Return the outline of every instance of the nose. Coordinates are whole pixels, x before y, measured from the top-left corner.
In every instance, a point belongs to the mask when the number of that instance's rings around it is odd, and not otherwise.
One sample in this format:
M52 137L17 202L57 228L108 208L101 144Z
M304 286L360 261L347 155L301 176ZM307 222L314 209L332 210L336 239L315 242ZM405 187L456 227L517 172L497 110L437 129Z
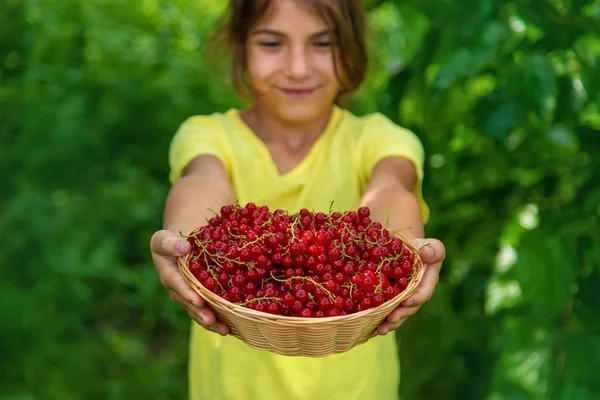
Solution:
M310 57L306 49L302 46L296 46L298 47L291 48L288 54L286 73L289 77L296 80L300 80L306 78L310 75L311 66Z

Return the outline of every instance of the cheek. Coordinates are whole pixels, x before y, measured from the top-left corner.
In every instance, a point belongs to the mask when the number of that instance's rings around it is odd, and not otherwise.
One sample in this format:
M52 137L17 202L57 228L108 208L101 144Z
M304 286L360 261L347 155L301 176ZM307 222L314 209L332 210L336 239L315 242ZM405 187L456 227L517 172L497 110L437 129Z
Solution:
M248 71L250 78L256 85L263 84L276 72L278 68L279 62L276 55L263 55L257 56L253 54L249 54L248 61Z
M330 54L319 54L314 58L316 66L322 76L330 83L339 84L339 80L336 73L334 62ZM338 66L340 65L338 62Z

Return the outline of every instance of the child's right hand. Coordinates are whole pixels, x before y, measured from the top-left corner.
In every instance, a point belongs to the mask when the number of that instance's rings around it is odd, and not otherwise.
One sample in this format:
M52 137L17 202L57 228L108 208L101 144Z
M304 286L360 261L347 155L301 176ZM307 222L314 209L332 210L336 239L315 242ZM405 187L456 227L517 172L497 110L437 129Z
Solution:
M177 261L177 257L187 254L191 249L191 245L179 235L173 232L166 230L160 230L153 235L150 242L150 246L154 263L162 284L167 290L171 299L176 302L187 311L191 318L206 329L216 332L224 336L228 333L228 327L221 322L217 321L214 313L212 309L206 305L204 299L197 294L188 284L184 279L178 268Z

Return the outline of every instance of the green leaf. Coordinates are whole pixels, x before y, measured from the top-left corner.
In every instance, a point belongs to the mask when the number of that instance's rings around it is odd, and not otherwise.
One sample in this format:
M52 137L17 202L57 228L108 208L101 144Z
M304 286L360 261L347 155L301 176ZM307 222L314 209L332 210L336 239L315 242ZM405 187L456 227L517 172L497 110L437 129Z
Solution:
M457 51L443 68L439 72L434 82L433 87L439 90L444 90L450 87L455 81L477 75L481 69L485 66L487 60L485 55L480 53L476 53L464 47Z
M561 238L554 236L552 232L539 228L524 233L517 249L518 258L515 267L522 292L524 301L529 308L534 318L540 322L550 323L562 313L570 300L573 292L577 267L578 263L567 241Z
M546 399L553 379L552 373L553 361L549 344L549 331L532 325L526 317L506 317L502 322L499 338L495 346L499 354L499 359L495 366L492 388L495 398L536 399Z
M550 122L554 112L557 103L558 87L555 68L550 58L540 53L527 53L525 54L517 54L515 64L508 69L508 83L511 90L518 98L524 99L532 111L534 111L541 123L546 124Z
M600 290L597 289L600 287L600 271L598 268L598 263L600 263L600 246L591 246L584 252L584 256L589 257L588 262L592 264L592 268L587 279L579 283L578 288L578 299L582 302L584 306L581 311L592 310L592 314L600 313ZM592 322L595 322L592 324L585 324L589 327L600 327L600 317ZM591 257L597 257L595 259Z
M571 154L575 153L579 149L579 145L576 134L570 127L562 125L553 125L547 132L547 140L554 146L562 152L566 152L567 154Z
M486 135L496 139L505 139L511 132L515 128L521 125L524 119L524 115L522 105L514 101L510 101L501 105L492 111L487 117L484 122L484 132Z
M600 380L598 380L600 369L600 336L587 333L583 333L570 337L566 347L566 364L565 368L569 376L569 380L589 389L600 392Z
M518 283L519 282L504 280L497 277L492 277L488 283L486 290L485 308L487 313L491 315L495 314L503 309L511 309L521 304L521 289Z
M590 391L590 389L583 386L580 386L573 383L567 383L562 389L560 393L559 400L594 400L598 399L598 394Z

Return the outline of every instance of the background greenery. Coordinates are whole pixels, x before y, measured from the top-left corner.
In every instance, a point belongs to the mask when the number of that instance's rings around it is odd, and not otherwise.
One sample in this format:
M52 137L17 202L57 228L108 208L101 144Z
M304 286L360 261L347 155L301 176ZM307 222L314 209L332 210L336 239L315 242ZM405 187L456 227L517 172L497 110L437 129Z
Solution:
M435 297L399 331L403 369L401 393L404 399L537 399L600 399L600 245L598 241L600 205L600 2L579 0L373 1L368 2L375 59L368 82L348 106L357 113L380 111L419 134L427 151L425 191L433 215L426 234L444 240L448 255ZM149 256L148 239L159 226L168 183L167 147L176 127L191 114L213 112L238 104L222 70L214 67L204 49L223 2L203 0L3 0L0 6L0 302L0 396L1 400L185 398L188 316L169 299L159 283Z

